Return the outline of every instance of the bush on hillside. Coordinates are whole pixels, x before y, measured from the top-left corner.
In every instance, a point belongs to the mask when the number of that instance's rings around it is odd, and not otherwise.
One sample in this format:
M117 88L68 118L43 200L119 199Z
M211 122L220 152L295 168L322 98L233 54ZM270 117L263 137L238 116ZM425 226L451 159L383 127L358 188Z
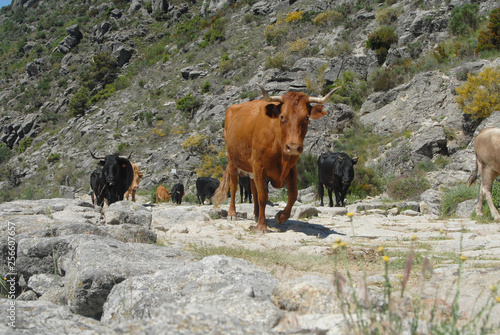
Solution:
M419 172L410 174L403 175L395 179L387 185L387 192L389 196L393 199L398 200L419 200L420 195L426 190L430 188L430 184L423 173Z
M29 137L22 139L19 144L18 152L21 153L25 152L31 145L33 141L33 139L32 137Z
M87 107L90 94L90 92L88 88L84 86L80 88L80 89L70 100L68 104L68 115L71 117L75 117L84 115Z
M0 164L10 159L11 154L11 150L9 148L4 142L0 143Z
M395 28L387 26L380 27L369 35L366 44L367 47L375 51L379 65L384 64L389 49L391 45L397 42L398 38L395 32Z
M460 108L464 113L469 114L475 119L480 119L488 117L494 110L500 110L500 68L487 68L476 75L468 75L467 81L455 90L458 94L456 100Z
M500 50L500 8L497 8L490 13L490 17L488 26L486 31L481 31L478 37L478 45L476 49L479 52L485 50Z
M449 29L452 34L457 35L464 36L469 34L474 31L478 28L480 21L480 17L478 16L479 4L466 4L459 7L454 7L451 13L451 16L449 20Z
M187 94L187 95L180 99L176 101L176 108L181 111L190 115L191 119L194 115L194 112L202 105L202 101L200 98L194 97L190 94Z
M116 60L110 53L102 52L97 54L96 54L91 62L88 72L84 76L83 81L83 85L88 87L91 90L100 84L101 86L105 86L107 84L111 84L117 78L119 71L118 65Z
M317 185L318 181L318 172L317 161L318 157L310 153L303 153L300 157L297 163L297 181L298 189L304 189L310 186Z

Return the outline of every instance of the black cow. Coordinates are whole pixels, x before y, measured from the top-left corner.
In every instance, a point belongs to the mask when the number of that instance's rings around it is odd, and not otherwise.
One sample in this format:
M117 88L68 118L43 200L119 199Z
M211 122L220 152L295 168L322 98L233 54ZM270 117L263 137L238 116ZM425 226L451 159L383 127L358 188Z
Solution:
M98 168L91 173L91 187L98 205L102 206L104 199L107 199L108 206L117 201L123 200L125 192L127 191L133 180L134 174L132 166L129 160L130 156L126 158L115 154L106 155L105 157L97 157L90 151L91 156L99 161L98 165L103 168Z
M105 199L109 199L109 190L105 181L103 177L103 170L101 167L97 167L91 174L90 179L90 183L92 191L91 194L92 204L102 207Z
M171 193L171 198L173 203L178 203L176 204L180 205L184 196L184 188L183 184L179 183L178 183L174 185L170 193Z
M321 200L321 206L324 206L323 200L324 192L323 186L327 187L329 198L329 206L333 208L332 191L335 191L336 207L345 206L345 197L349 187L354 177L354 170L353 166L357 163L358 158L351 158L345 153L339 153L325 152L320 155L318 159L318 179L319 177L318 190L319 196Z
M220 183L217 179L209 177L199 177L196 181L197 198L200 205L204 205L205 198L209 198L210 200L210 204L212 204L212 200L211 199L213 196Z
M239 183L240 191L241 203L245 202L243 201L249 201L247 202L252 203L251 182L251 180L249 176L239 176Z

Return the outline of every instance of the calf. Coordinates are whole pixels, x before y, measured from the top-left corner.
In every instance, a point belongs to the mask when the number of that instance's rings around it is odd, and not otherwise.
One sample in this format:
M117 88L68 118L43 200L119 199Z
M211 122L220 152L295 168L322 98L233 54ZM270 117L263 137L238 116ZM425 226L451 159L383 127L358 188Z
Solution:
M134 175L132 183L129 188L126 192L125 196L127 201L128 199L129 201L129 194L133 195L132 196L132 201L135 202L136 200L135 195L139 185L140 181L143 176L143 174L141 170L139 165L131 163L133 170Z
M212 204L212 198L216 190L219 186L220 182L217 179L209 177L201 177L196 180L196 184L197 196L199 204L203 206L206 197L210 199L210 204Z
M333 207L332 191L335 192L336 203L336 207L345 206L345 197L349 187L354 177L354 170L353 166L357 163L358 158L351 158L345 153L339 153L325 152L318 157L318 176L319 180L318 187L318 191L321 203L320 205L324 206L323 200L324 192L324 186L327 188L329 197L329 206Z
M476 209L476 215L482 216L483 197L486 197L486 201L490 209L491 215L495 221L500 221L500 215L493 202L492 193L492 186L494 181L500 174L500 128L487 127L480 131L474 142L474 147L476 159L476 166L475 170L469 179L468 185L469 187L476 181L477 177L478 165L481 176L481 181L478 202Z
M161 201L169 202L171 197L171 196L166 188L161 185L159 185L156 191L156 203L158 203Z
M240 192L241 203L245 202L243 201L249 201L247 202L252 203L251 184L251 180L249 176L241 176L240 174L239 178L239 182Z
M97 167L91 174L90 179L90 183L92 191L91 194L92 204L102 207L104 203L105 199L109 199L109 190L105 181L103 177L103 171L101 167Z
M172 202L177 204L180 205L185 194L184 193L184 188L183 184L179 183L178 183L174 185L171 191L171 196Z

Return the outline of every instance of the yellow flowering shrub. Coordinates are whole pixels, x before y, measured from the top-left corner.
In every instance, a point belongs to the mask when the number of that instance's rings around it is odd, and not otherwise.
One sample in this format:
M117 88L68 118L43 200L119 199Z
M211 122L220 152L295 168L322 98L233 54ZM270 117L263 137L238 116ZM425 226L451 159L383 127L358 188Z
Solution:
M470 114L472 118L487 118L494 110L500 110L500 68L487 68L476 75L468 75L468 78L466 82L456 89L457 95L456 100L461 110L466 114Z

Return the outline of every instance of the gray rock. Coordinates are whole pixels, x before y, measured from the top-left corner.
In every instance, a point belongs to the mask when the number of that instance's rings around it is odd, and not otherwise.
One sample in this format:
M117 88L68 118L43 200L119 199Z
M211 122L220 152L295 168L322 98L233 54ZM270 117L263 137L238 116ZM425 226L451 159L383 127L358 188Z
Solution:
M335 313L340 312L337 300L337 296L332 282L317 276L310 275L278 284L272 293L272 299L274 303L282 309L288 311L294 311L306 314L316 314Z
M173 266L150 275L136 276L128 279L114 287L105 304L102 319L103 323L114 324L130 319L148 321L160 316L164 307L174 304L181 306L191 305L198 308L205 305L210 305L213 312L222 313L243 322L261 326L273 326L282 314L278 308L271 303L270 296L271 291L277 283L276 279L256 267L247 261L223 256L209 256L198 262L182 265Z
M71 311L80 315L96 317L102 313L102 307L113 286L130 277L152 272L178 264L179 258L188 256L182 252L172 248L144 244L124 243L113 239L96 236L86 236L88 237L75 239L59 262L61 271L65 274L65 288L69 306Z
M145 207L136 203L132 202L126 201L119 201L112 204L107 208L104 215L105 223L110 225L129 224L141 225L147 228L151 228L152 215L151 211Z
M118 333L103 325L97 320L85 317L71 313L67 307L44 301L15 301L15 328L9 327L7 321L0 324L0 332L6 334L34 334L47 335L64 333L67 334L97 334L116 334ZM6 299L0 299L0 316L4 320L9 320L9 313L10 301Z
M63 278L59 276L52 274L48 274L40 273L42 274L37 274L30 277L27 284L27 287L34 291L39 297L43 295L50 290L56 288L63 286Z

